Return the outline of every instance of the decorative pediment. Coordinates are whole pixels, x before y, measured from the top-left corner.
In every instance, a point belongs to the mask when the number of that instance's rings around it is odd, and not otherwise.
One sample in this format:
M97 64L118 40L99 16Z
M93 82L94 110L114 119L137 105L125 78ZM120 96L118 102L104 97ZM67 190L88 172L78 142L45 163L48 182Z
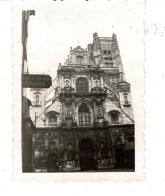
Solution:
M119 81L118 86L130 86L130 84L128 82L124 81L120 82Z
M118 114L119 116L120 112L121 111L115 110L110 110L109 113L110 115L116 113L114 114Z
M36 94L41 94L41 93L37 91L37 92L32 93L35 95Z
M128 82L122 81L121 83L120 81L117 85L117 88L121 91L129 91L130 89L130 84Z
M80 103L84 103L91 106L92 108L93 106L93 100L89 98L79 98L81 99L77 99L75 100L76 108Z
M46 113L47 118L48 117L52 115L58 116L60 114L58 112L54 111L50 111Z
M74 53L85 53L87 51L84 49L80 47L82 46L78 46L72 50Z

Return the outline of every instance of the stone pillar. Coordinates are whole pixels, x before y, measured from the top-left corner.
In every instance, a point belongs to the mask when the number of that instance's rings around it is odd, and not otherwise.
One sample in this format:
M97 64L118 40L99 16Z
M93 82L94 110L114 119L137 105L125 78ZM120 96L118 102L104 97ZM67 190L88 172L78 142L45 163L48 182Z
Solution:
M119 76L119 82L122 82L123 80L123 73L120 73Z
M93 102L94 104L94 113L93 118L94 116L94 122L96 126L98 121L97 118L97 110L96 106L96 102L95 98Z
M75 93L76 91L76 85L74 79L75 81L73 74L71 78L72 78L72 86L74 90Z
M103 77L101 73L100 78L100 87L103 88L104 88L103 81Z
M70 87L73 88L74 88L73 83L73 76L71 76L71 83Z
M63 99L62 101L62 124L64 127L65 123L65 103Z
M64 87L64 77L65 76L61 75L61 89L65 88Z
M62 79L61 75L59 75L59 80L60 90L61 92L62 86Z
M94 88L94 85L93 74L91 76L91 88Z
M107 121L106 116L105 103L105 99L103 99L103 118L105 123Z
M73 126L76 126L77 122L76 121L76 117L75 106L75 102L76 101L72 100L72 117L73 121L71 122L73 122Z

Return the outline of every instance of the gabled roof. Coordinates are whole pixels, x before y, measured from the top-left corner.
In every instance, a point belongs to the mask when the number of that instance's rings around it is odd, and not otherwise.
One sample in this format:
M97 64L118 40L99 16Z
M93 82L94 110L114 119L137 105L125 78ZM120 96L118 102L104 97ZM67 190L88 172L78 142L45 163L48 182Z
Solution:
M128 82L124 81L120 82L119 81L118 86L130 86L130 84Z
M34 94L41 94L41 93L37 91L37 92L32 93Z

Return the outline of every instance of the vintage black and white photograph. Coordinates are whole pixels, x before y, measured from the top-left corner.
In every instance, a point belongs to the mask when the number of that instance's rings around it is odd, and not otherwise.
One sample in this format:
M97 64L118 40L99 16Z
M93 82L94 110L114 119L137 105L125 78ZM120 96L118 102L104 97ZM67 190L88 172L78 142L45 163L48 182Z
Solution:
M165 47L165 1L139 0L15 0L1 0L0 5L0 43L1 86L0 115L1 123L0 152L1 156L0 167L0 195L21 195L25 196L34 195L44 196L50 194L81 196L88 195L125 195L129 196L150 195L164 196L164 190L165 174L164 170L165 160L164 155L165 144L164 139L165 135L164 126L165 95L164 91L165 77L164 55Z
M143 5L137 4L136 8L131 9L131 4L126 4L122 8L121 5L108 2L86 5L86 1L79 5L54 2L57 3L55 7L46 6L39 9L22 9L20 14L21 46L20 54L21 58L21 103L21 147L22 173L82 173L106 172L111 173L118 172L135 172L136 147L135 143L136 137L136 121L135 116L139 115L138 111L134 112L135 103L139 100L139 105L135 107L139 111L143 110L143 96L140 91L138 93L139 83L143 86L143 76L140 75L143 69L143 34L142 11ZM143 138L136 140L143 143ZM134 15L134 9L139 11ZM137 119L141 120L142 116Z

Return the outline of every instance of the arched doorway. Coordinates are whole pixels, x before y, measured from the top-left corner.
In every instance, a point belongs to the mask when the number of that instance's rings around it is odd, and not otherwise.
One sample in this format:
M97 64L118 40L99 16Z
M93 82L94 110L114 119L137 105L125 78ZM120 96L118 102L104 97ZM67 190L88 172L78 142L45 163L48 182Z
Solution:
M124 152L124 147L122 143L122 141L120 137L116 138L115 144L115 148L116 160L116 167L119 168L123 168L124 166L124 155L125 157Z
M79 146L80 162L80 164L81 170L91 170L96 169L96 166L94 158L94 153L93 144L91 140L87 138L88 139L84 139L80 141Z
M134 169L135 167L135 145L134 138L135 137L131 136L127 138L127 143L126 150L125 155L126 153L126 159L125 163L126 161L126 166L127 168L131 168Z

